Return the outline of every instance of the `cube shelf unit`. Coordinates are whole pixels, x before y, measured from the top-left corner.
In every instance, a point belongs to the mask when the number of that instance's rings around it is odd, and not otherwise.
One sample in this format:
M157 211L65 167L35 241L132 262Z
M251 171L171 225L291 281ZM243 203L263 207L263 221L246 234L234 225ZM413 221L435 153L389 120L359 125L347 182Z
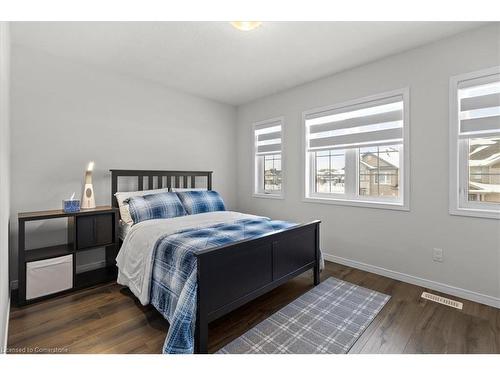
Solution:
M19 260L18 285L18 304L23 305L35 302L71 291L96 285L100 283L116 280L117 272L115 260L119 248L118 209L110 206L102 206L92 209L84 209L75 213L67 213L62 210L56 210L18 213L18 220L19 227L18 234L19 238L18 247ZM27 299L27 265L38 261L71 256L72 264L71 274L72 278L71 287L56 292ZM55 219L68 218L68 240L66 244L30 249L26 249L26 223L31 221ZM98 248L105 248L106 258L106 265L101 268L76 274L76 254ZM47 278L52 277L47 274Z

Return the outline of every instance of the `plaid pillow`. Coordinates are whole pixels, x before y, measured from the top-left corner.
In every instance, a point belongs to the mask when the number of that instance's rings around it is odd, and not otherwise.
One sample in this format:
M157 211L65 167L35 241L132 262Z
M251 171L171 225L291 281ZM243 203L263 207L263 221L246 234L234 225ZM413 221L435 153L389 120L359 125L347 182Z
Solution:
M190 214L196 214L215 211L225 211L225 206L223 201L220 195L215 191L186 191L182 192L177 192L177 193L186 211Z
M166 218L171 218L179 216L183 216L187 214L181 202L175 193L167 192L147 195L141 196L135 196L128 199L129 208L134 224L147 220Z

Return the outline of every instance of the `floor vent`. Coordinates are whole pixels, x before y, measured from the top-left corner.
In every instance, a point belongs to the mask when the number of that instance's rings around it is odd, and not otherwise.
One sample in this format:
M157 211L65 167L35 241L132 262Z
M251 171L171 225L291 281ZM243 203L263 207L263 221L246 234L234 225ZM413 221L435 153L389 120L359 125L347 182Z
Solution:
M463 306L463 303L456 301L440 296L431 293L425 292L423 292L421 296L422 298L435 302L448 306L458 309L462 310Z

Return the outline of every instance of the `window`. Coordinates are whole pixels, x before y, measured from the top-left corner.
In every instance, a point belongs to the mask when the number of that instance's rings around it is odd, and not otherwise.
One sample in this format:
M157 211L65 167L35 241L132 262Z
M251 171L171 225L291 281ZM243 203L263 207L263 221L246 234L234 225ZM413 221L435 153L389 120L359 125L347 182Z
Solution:
M269 155L263 155L264 161L264 192L280 192L282 180L281 179L282 172L281 167L281 154L273 154Z
M364 196L374 196L399 197L399 169L400 149L399 145L391 146L379 146L360 148L359 153L359 195Z
M328 151L318 151L314 152L315 178L315 191L319 193L344 193L345 179L345 151L326 150Z
M500 218L500 66L486 70L457 76L450 78L450 214L495 218Z
M283 118L277 118L256 123L253 125L254 139L255 169L254 195L259 197L282 198L283 186L282 148Z
M408 209L408 192L404 190L408 185L409 132L408 115L408 89L361 99L322 109L304 112L305 140L305 200L309 201L397 209Z

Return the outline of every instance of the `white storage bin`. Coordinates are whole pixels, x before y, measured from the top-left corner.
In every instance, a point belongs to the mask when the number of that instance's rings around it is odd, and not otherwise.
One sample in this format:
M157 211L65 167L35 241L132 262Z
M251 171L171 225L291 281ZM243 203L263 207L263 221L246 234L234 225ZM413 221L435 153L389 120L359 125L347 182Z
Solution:
M64 256L26 263L26 298L27 300L47 295L69 289L73 288L73 256L71 255Z

